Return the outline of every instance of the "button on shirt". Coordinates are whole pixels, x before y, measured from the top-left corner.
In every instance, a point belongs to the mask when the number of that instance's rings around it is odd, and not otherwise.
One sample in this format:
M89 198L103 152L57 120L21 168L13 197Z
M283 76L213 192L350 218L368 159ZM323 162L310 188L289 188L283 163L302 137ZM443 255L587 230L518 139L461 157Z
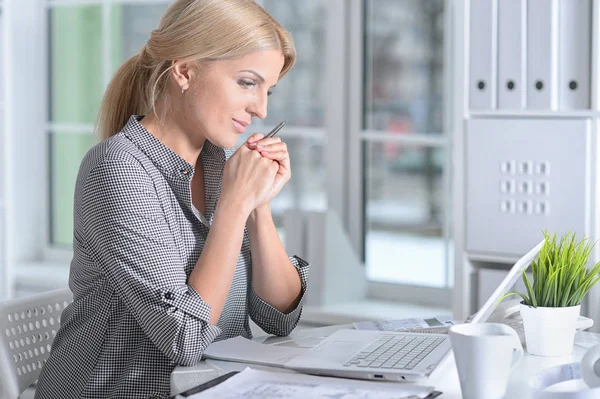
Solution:
M192 203L190 184L194 173L194 168L160 142L139 123L140 117L132 116L122 131L92 148L82 161L76 184L74 204L74 250L69 283L75 299L63 312L60 327L52 346L51 354L41 373L35 398L160 398L169 396L170 374L177 365L192 365L200 361L203 351L212 341L238 336L250 337L249 316L268 334L288 335L299 321L305 290L309 264L295 256L289 258L301 278L302 300L292 312L284 314L261 299L251 288L252 262L248 235L245 231L231 287L217 326L209 324L211 308L187 282L205 243L220 194L224 165L234 150L218 148L207 141L201 153L205 184L205 215L199 213Z

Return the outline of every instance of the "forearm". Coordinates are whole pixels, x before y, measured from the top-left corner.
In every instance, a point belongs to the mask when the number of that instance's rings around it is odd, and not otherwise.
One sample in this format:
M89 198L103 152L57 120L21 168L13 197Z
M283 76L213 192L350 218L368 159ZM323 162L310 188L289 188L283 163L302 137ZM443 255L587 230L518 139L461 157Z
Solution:
M203 250L188 280L188 284L196 290L205 302L211 306L211 313L210 320L211 324L216 324L222 312L231 285L242 243L246 214L235 209L235 207L217 206L211 227Z
M301 297L301 281L297 271L290 261L275 227L269 205L265 205L253 211L247 221L247 225L252 256L252 286L257 295L279 311L286 313L294 309L297 305Z

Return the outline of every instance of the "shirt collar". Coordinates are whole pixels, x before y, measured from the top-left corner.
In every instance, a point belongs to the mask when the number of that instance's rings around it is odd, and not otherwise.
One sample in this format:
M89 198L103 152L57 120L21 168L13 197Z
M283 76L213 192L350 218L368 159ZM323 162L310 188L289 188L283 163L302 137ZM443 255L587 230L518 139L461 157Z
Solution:
M194 173L194 167L165 145L152 134L139 122L144 117L139 115L132 115L121 132L135 145L161 170L168 176L179 176L184 175L191 179ZM208 159L211 164L223 167L226 161L233 153L235 149L224 149L216 146L206 140L201 153L204 165Z

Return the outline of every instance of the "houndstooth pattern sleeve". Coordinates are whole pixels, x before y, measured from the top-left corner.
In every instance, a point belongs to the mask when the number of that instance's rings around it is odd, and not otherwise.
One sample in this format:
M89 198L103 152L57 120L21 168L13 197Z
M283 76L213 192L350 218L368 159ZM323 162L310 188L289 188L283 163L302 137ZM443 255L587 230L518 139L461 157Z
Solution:
M309 264L305 261L297 256L292 256L289 259L298 272L301 280L301 284L302 296L296 308L287 314L281 312L266 302L252 289L250 289L250 303L249 310L250 316L258 326L262 328L266 333L282 336L289 335L297 324L300 318L306 293Z
M181 365L192 365L200 361L204 350L222 331L209 323L211 310L195 290L186 284L187 279L184 267L156 194L153 190L153 182L139 164L118 160L105 160L90 172L82 193L82 215L83 229L88 236L89 250L117 293L151 341L172 361Z

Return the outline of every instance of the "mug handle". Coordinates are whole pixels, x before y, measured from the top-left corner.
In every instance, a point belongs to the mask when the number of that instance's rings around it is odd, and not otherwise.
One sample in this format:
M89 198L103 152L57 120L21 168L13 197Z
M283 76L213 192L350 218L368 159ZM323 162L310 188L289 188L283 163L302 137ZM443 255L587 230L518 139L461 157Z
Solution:
M515 365L523 356L524 355L524 351L519 337L516 331L512 328L507 326L509 332L513 339L512 338L513 354L513 358L512 362L511 367Z

